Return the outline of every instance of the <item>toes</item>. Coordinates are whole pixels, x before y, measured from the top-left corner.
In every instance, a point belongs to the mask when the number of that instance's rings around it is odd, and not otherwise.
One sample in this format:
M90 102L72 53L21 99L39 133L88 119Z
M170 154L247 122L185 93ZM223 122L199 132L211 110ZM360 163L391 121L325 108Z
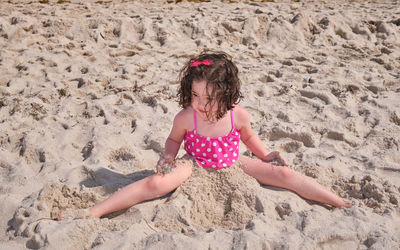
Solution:
M61 211L60 211L54 219L54 220L59 221L63 220L64 216L65 210Z

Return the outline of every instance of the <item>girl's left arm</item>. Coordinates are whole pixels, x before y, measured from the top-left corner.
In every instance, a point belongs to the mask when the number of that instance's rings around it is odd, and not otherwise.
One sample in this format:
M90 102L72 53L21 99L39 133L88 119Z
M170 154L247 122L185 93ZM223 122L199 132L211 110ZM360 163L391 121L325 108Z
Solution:
M239 123L239 128L242 142L246 145L248 149L252 151L254 155L255 155L263 161L268 162L275 160L281 161L281 164L286 166L288 165L284 159L280 155L279 151L274 151L269 153L264 146L258 135L257 136L251 127L250 121L250 117L247 111L243 108L237 106L238 110L237 114Z
M242 108L237 111L238 117L240 134L242 142L246 145L249 150L255 155L262 160L266 160L265 159L268 154L268 152L264 146L260 139L255 133L251 127L249 115L245 109Z

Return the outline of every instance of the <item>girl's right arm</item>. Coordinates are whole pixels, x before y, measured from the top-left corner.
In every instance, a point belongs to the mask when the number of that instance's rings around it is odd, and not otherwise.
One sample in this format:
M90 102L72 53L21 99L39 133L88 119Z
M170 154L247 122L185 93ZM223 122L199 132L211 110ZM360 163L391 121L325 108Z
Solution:
M174 160L179 150L181 144L183 140L186 130L187 127L186 110L181 110L175 117L173 122L173 126L169 135L165 143L165 150L162 157L167 160L169 159Z

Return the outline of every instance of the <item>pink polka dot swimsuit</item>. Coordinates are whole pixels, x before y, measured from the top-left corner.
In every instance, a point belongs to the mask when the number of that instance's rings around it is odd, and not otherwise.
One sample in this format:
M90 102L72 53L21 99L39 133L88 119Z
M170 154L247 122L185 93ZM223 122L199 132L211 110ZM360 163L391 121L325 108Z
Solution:
M194 118L194 129L186 133L184 137L184 147L187 153L193 157L199 165L205 168L211 168L216 169L225 168L230 166L238 160L239 155L239 150L240 132L236 128L234 124L233 115L232 109L230 110L232 129L228 135L219 137L210 137L202 136L197 134L197 126L196 111L193 112Z

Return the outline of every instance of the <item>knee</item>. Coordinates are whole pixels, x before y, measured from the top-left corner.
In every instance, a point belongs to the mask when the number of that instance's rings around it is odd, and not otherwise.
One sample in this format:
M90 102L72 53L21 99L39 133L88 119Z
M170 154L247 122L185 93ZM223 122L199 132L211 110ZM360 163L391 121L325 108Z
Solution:
M185 176L185 180L191 176L192 174L193 168L192 164L190 164L186 167L185 168L185 174L186 174Z
M161 176L159 175L153 175L149 177L148 178L146 182L146 187L147 191L148 191L152 193L157 193L162 189L163 185L163 180Z
M192 172L192 165L190 164L185 164L178 166L178 164L174 170L173 168L174 174L173 172L174 177L173 177L169 174L161 175L163 174L156 174L148 177L145 184L146 186L147 191L156 194L162 194L167 191L168 192L176 188L180 185L191 176ZM179 174L178 175L175 171L179 172Z
M193 162L190 160L182 159L180 159L176 161L176 170L181 172L182 176L184 179L185 180L191 176L193 167Z
M290 182L294 176L295 174L295 172L291 169L288 167L279 167L278 172L279 170L278 175L281 180L285 182Z

